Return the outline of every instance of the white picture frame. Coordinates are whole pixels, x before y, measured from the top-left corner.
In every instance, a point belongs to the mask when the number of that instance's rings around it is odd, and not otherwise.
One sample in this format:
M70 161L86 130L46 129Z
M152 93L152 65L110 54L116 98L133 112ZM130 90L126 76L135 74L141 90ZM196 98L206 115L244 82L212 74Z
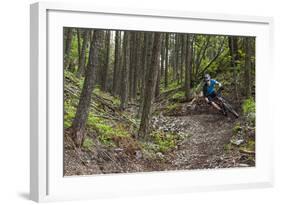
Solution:
M165 11L118 8L98 8L92 4L56 3L39 2L31 5L30 26L30 80L30 118L31 122L30 133L30 198L36 202L58 200L87 199L103 197L126 196L144 194L173 193L196 191L231 189L258 187L273 187L273 135L270 129L271 113L262 108L270 107L271 103L266 96L270 94L267 90L271 86L269 72L264 68L271 69L273 37L273 19L269 17L248 16L178 11ZM64 177L62 172L63 162L63 154L62 92L63 80L62 57L62 30L64 26L75 27L104 28L130 30L162 31L195 33L256 36L256 101L257 119L256 166L252 168L209 170L194 170L146 173L119 174L71 177ZM260 85L264 81L269 82L267 86Z

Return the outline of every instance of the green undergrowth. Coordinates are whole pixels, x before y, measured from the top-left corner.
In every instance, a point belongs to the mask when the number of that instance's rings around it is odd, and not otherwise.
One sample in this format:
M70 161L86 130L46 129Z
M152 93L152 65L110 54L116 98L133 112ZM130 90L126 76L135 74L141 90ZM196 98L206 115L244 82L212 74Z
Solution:
M179 101L184 99L185 97L185 92L183 91L178 91L178 92L174 94L171 98L173 101Z
M111 93L101 91L99 87L97 85L93 92L99 96L107 100L111 103L116 106L119 106L120 104L120 99L115 97L110 94Z
M95 135L101 144L108 146L114 146L112 139L114 137L128 137L131 135L127 130L126 125L109 118L105 118L102 116L106 116L106 113L101 109L97 112L94 107L91 107L88 117L86 125L87 134ZM64 128L69 128L71 125L76 113L76 109L79 101L78 97L81 93L76 93L76 95L72 95L65 92L64 95ZM64 71L65 78L68 78L65 81L65 87L70 85L76 87L77 92L82 89L83 84L84 80L83 78L78 78L72 73L68 71ZM108 103L113 106L119 106L120 100L106 92L101 91L99 87L96 87L93 92L98 96ZM86 136L83 145L84 149L90 149L94 144L92 136ZM93 102L98 106L99 106L99 102Z
M243 130L243 129L240 122L238 122L238 124L237 122L233 128L233 130L232 130L234 135L236 135Z
M115 146L113 139L115 137L130 137L131 135L127 130L126 126L120 123L115 122L112 120L104 119L100 117L94 116L93 113L90 113L88 119L87 123L87 127L93 131L97 137L97 138L101 144L111 147Z
M255 102L253 98L252 97L243 101L242 106L242 117L240 121L235 124L232 130L233 135L231 139L230 143L225 145L225 150L229 151L235 149L239 149L239 151L246 153L254 153L255 151Z
M154 131L152 131L149 137L149 141L146 141L142 143L143 145L143 149L146 151L154 153L159 153L157 152L165 153L176 147L179 141L184 140L182 139L184 138L179 135L173 133L165 132L158 130Z
M96 127L98 131L98 140L103 144L109 146L114 146L113 138L116 137L130 137L130 133L128 133L126 129L122 126L117 126L113 127L104 123L105 124L100 124L96 125Z
M92 149L94 145L94 141L93 138L87 137L86 136L83 142L82 147L87 150L91 150Z
M243 152L243 151L247 153L251 153L255 152L255 140L253 139L249 139L245 140L241 145L235 145L231 143L225 144L224 147L225 151L228 153L233 150L236 149L238 149Z
M182 104L177 102L170 102L165 108L163 113L165 114L163 115L167 115L172 114L172 115L176 113L180 112L181 108L182 108Z
M247 143L244 143L244 144L240 146L240 150L248 151L251 152L255 151L255 140L251 139L250 139L245 142Z
M243 113L247 121L250 126L255 126L255 102L253 98L249 98L247 99L243 102L242 107Z
M74 105L74 102L70 99L68 99L64 101L64 128L69 128L71 126L72 122L73 118L74 119L76 111L76 109Z
M158 145L158 151L163 152L165 152L172 148L174 148L176 144L176 135L170 134L171 133L166 133L159 131L155 131L151 133L150 136L155 144Z
M120 99L113 96L109 93L107 92L103 92L100 88L99 86L96 86L93 92L95 94L106 100L114 105L119 106L120 104ZM66 70L64 72L64 76L67 80L68 78L72 84L78 88L79 88L80 92L82 90L84 82L84 78L82 77L79 78L73 74L73 73ZM65 81L65 83L69 83L67 82Z
M160 87L160 93L168 92L168 91L176 89L182 86L180 85L175 81L171 83L169 83L167 87L163 86Z
M67 70L64 70L64 78L69 79L74 85L79 87L80 89L81 90L83 86L84 82L84 78L83 77L77 78L79 77L75 76L75 74ZM65 81L64 83L66 83Z
M117 137L125 138L130 137L130 133L126 131L126 130L123 126L119 125L112 125L114 126L107 124L110 122L106 122L100 118L91 116L89 121L88 122L88 127L90 127L95 133L100 144L106 147L115 147L116 145L113 139ZM86 136L83 145L84 149L91 150L94 145L94 142L92 137L90 137Z

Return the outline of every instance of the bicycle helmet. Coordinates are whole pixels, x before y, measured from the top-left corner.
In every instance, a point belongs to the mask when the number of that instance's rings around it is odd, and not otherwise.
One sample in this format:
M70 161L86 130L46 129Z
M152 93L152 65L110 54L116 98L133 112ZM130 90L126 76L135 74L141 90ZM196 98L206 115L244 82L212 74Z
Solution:
M212 77L208 74L205 74L204 77L204 81L206 82L210 80L211 78Z

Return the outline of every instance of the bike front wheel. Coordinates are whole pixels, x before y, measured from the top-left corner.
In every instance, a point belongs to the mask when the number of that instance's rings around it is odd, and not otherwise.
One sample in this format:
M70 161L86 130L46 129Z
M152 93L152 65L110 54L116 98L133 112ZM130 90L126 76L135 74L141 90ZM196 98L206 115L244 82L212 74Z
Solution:
M239 115L228 102L221 97L220 98L219 100L221 101L221 102L223 106L223 109L227 110L229 112L235 116L237 119L239 116Z

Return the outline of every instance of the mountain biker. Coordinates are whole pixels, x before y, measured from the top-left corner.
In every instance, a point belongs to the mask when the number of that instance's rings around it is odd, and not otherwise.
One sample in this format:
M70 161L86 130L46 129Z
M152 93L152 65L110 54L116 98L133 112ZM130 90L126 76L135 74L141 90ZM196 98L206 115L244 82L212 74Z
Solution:
M215 90L215 86L217 85L221 88L222 88L222 84L214 79L211 79L211 76L209 74L205 74L204 77L203 95L204 95L206 102L211 105L218 110L224 115L226 115L226 112L222 109L221 109L219 105L214 102L215 97L216 99L217 94Z

